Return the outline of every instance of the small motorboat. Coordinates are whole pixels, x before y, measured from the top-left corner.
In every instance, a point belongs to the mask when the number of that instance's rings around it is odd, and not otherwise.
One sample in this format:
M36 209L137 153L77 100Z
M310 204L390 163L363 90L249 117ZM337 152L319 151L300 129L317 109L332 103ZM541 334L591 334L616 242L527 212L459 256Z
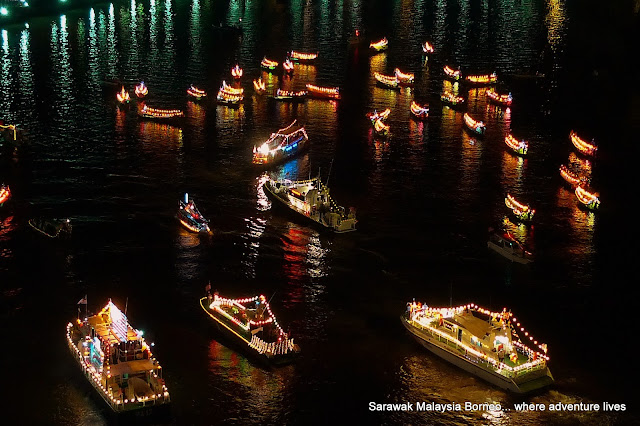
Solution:
M197 233L211 233L211 230L209 226L209 222L198 210L192 198L191 200L186 192L185 194L184 200L179 200L179 207L177 217L181 224L189 231Z

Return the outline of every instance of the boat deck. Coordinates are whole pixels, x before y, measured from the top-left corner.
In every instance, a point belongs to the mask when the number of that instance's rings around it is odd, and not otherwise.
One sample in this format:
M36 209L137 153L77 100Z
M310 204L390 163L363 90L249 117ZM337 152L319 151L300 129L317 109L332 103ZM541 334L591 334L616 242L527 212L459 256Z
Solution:
M147 372L151 370L156 370L160 369L159 365L148 359L142 359L140 360L136 360L125 362L123 362L110 366L110 372L112 376L121 376L125 374L132 375L142 372Z

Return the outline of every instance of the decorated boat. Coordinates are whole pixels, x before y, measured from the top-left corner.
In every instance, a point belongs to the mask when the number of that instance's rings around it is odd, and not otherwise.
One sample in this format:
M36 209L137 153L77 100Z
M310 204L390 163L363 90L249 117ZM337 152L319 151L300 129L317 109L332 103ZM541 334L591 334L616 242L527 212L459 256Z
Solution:
M395 68L394 71L395 76L398 81L401 85L411 85L414 83L414 79L415 77L413 73L403 73L399 68Z
M135 86L135 93L138 98L142 98L148 95L148 89L144 82L143 81L139 84Z
M385 111L379 112L375 110L366 114L366 117L371 121L372 125L374 125L376 121L380 120L385 121L389 115L391 111L388 107Z
M186 192L183 200L179 200L179 208L177 214L177 218L184 227L191 232L200 233L211 233L211 230L209 226L209 222L200 212L196 206L194 200L189 198L188 194Z
M332 99L337 100L341 99L340 90L338 87L324 87L311 84L306 84L306 88L309 96L311 97L318 98Z
M485 134L486 130L486 126L482 121L478 121L473 118L467 113L465 113L463 118L467 129L476 134L481 136Z
M285 90L278 88L272 99L284 101L303 102L306 98L308 92L304 90L298 91L291 91Z
M587 178L581 176L577 173L572 171L565 165L561 165L559 169L560 174L563 179L570 185L574 188L578 186L585 186L588 182Z
M457 81L461 79L462 75L460 68L454 69L451 67L447 65L446 64L443 68L444 73L446 77L455 81Z
M143 332L132 327L125 314L110 300L107 305L97 314L67 323L66 334L68 348L90 384L113 412L118 414L131 413L132 418L169 416L170 395L163 379L162 368L152 353L150 345L144 339ZM87 303L86 296L80 303Z
M283 63L283 69L286 75L287 74L292 74L294 71L294 64L288 57Z
M205 91L198 88L192 85L187 90L187 94L196 100L200 100L207 96L207 94Z
M511 195L507 193L507 197L505 199L505 205L511 210L513 214L517 219L521 221L526 222L533 220L535 209L533 209L528 205L523 204L519 202Z
M581 186L577 186L575 190L575 194L577 198L584 206L590 210L598 210L600 206L600 201L597 193L588 191L588 190Z
M570 137L571 141L578 151L587 156L595 156L598 148L594 143L587 143L584 139L579 137L574 131L570 131Z
M466 371L498 387L519 394L525 394L553 385L554 379L548 367L547 345L537 341L525 330L511 312L504 309L500 312L493 312L474 304L445 308L434 308L414 301L407 304L406 311L401 317L402 323L418 342L432 353Z
M225 105L232 106L237 106L243 101L244 97L244 89L240 88L234 88L226 84L226 81L223 80L222 86L221 86L217 95L217 99L218 103Z
M209 293L210 286L207 286L207 296L200 299L200 306L211 319L219 330L235 342L247 353L257 358L261 361L274 365L283 365L293 362L300 352L300 348L278 322L272 311L269 303L264 295L247 298L236 299L222 298L217 292Z
M0 207L2 207L4 203L8 201L9 200L11 196L11 192L9 186L3 183L0 187Z
M130 96L128 92L123 85L120 92L116 94L117 101L121 104L128 104L130 101Z
M487 85L496 83L498 78L496 72L490 74L472 75L467 75L465 78L466 82L475 85Z
M425 42L422 46L422 49L425 54L429 54L434 53L434 49L432 44L430 42L426 41Z
M266 91L266 85L264 81L261 77L256 80L254 78L253 83L254 89L257 94L264 94Z
M264 143L258 147L254 146L253 151L253 164L262 165L270 165L291 157L295 156L308 146L308 136L303 125L299 125L295 119L290 125L275 132Z
M270 71L270 72L275 70L279 64L277 61L269 60L265 56L261 62L261 67L266 70Z
M451 106L455 107L464 104L465 100L463 97L455 95L450 91L446 90L441 93L441 94L440 98L442 102Z
M500 233L496 232L491 232L487 244L488 248L495 251L513 262L526 265L534 261L534 255L526 249L514 236L507 232Z
M318 58L318 53L310 53L300 52L292 50L289 54L290 59L295 62L300 62L302 63L311 62Z
M429 106L427 105L421 105L414 101L413 100L410 107L410 111L413 117L420 120L424 120L424 119L428 118L429 112Z
M487 96L489 100L495 103L505 106L510 106L513 99L511 93L505 94L498 94L492 87L486 91Z
M33 218L28 221L29 226L37 232L50 238L56 238L71 237L72 229L70 219L57 219L37 218Z
M388 41L386 37L385 37L378 41L372 42L371 42L369 46L372 49L377 52L380 52L387 49L388 45Z
M234 79L238 80L242 77L243 73L243 69L237 64L231 69L231 74Z
M374 72L374 77L379 85L386 88L393 89L400 89L399 80L395 75L392 76L383 74L378 72Z
M525 140L518 140L511 134L507 134L505 137L505 143L511 150L520 155L523 156L527 155L528 151L529 143Z
M323 184L319 176L313 179L297 181L268 179L264 185L267 195L289 207L293 211L333 232L340 233L355 231L355 226L357 222L354 209L350 208L349 213L345 211L344 207L338 206L329 194L330 190L327 186Z
M374 122L374 132L376 136L380 136L385 137L389 136L390 126L385 124L381 119L379 119Z
M146 105L145 105L138 111L138 115L142 118L155 120L160 121L168 121L173 120L180 119L184 117L184 111L177 109L168 109L152 108Z

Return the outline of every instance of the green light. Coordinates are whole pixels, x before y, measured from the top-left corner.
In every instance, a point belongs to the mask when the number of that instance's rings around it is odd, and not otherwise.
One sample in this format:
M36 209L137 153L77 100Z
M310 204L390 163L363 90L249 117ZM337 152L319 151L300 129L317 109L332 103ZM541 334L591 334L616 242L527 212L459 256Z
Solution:
M5 16L9 15L8 14L8 9L6 7L2 7L1 9L0 7L0 15Z

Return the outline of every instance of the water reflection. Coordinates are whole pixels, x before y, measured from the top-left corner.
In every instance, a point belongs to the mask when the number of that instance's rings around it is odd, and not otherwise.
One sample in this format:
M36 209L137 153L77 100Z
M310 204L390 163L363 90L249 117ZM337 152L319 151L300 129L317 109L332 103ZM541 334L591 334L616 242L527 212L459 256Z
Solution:
M35 114L31 106L35 104L35 95L34 90L35 86L32 66L31 47L30 43L31 39L30 30L27 27L20 32L20 39L18 77L19 85L19 90L21 101L21 121L27 117L32 118Z
M527 159L525 159L519 155L511 154L510 151L504 150L502 156L502 169L501 180L504 192L512 192L517 193L525 190L523 179L523 177L527 167Z
M4 28L1 32L2 42L2 54L0 58L1 77L0 86L1 95L0 106L0 116L7 118L7 121L13 121L10 110L11 110L11 102L13 98L12 88L13 84L11 70L11 59L9 53L9 45L8 32Z

